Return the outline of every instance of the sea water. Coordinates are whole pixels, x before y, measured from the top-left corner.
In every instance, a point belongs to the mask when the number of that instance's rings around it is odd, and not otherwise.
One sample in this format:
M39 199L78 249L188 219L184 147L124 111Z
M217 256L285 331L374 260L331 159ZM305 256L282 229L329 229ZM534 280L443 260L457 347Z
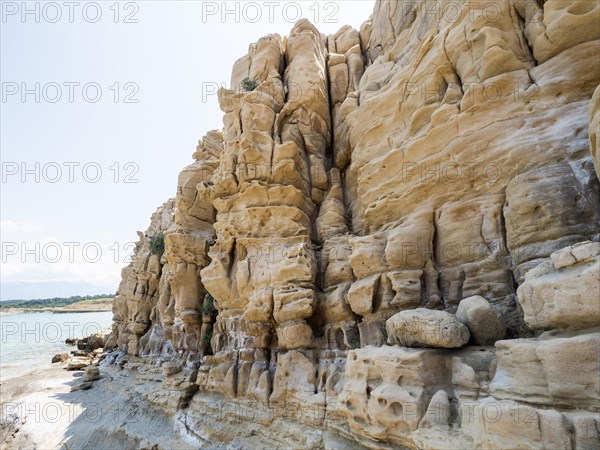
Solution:
M111 327L112 319L112 312L106 312L76 313L61 313L57 314L48 312L11 314L0 316L0 382L12 377L16 377L34 370L50 367L53 354L64 352L68 353L77 348L64 343L67 338L81 338Z

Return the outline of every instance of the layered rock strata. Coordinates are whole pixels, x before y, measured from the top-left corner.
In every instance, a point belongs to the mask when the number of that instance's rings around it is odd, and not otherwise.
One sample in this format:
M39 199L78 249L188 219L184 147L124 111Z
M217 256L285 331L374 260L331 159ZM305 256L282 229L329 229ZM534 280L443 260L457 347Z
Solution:
M600 399L598 395L600 304L600 198L598 178L598 85L600 81L600 5L587 1L526 2L514 0L499 3L412 1L376 1L373 16L357 31L348 26L327 37L306 21L299 21L286 38L271 34L259 40L234 65L230 88L219 91L224 127L205 136L179 179L176 197L158 210L138 246L115 299L112 362L122 361L126 352L135 377L147 370L162 382L146 394L150 402L168 413L186 437L201 444L237 441L259 445L316 448L349 445L376 448L595 448L599 443ZM152 253L153 237L164 234L164 255ZM244 78L257 82L254 91L243 90ZM450 340L442 333L450 329L457 331ZM224 406L236 410L223 416Z

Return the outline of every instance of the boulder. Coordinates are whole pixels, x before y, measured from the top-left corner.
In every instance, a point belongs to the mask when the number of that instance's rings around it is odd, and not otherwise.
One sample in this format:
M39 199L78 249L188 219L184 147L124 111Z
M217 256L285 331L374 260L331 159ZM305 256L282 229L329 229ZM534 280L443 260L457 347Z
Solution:
M98 367L96 366L91 365L91 366L86 367L84 373L84 382L89 382L94 381L100 379L100 372Z
M87 367L91 362L88 358L78 357L74 357L69 360L69 361L67 365L67 370L81 370Z
M463 299L460 303L457 310L456 315L457 320L463 324L469 329L473 343L477 345L491 345L505 337L506 333L506 325L504 320L500 314L494 309L486 299L480 296L474 296Z
M419 308L414 310L407 310L396 314L387 320L386 327L389 344L396 344L409 347L423 347L456 348L463 346L468 342L470 335L468 328L457 320L453 314L446 312Z
M105 337L101 334L93 334L89 336L79 340L75 340L75 343L80 351L85 351L89 352L99 348L103 348L104 346Z
M69 358L68 354L64 353L60 353L55 355L54 355L51 361L53 363L58 363L67 362Z

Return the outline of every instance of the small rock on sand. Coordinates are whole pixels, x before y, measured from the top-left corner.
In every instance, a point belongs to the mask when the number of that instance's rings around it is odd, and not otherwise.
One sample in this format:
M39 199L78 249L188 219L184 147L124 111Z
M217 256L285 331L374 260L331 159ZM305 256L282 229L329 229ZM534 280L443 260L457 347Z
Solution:
M89 365L91 361L87 358L77 357L75 357L70 359L67 366L67 370L81 370L88 366Z
M71 392L73 392L81 390L87 390L91 388L93 384L91 381L84 381L84 382L76 384L71 387Z
M96 366L89 366L85 368L84 377L84 382L89 382L100 379L100 372L98 367Z
M69 356L68 355L67 353L60 353L55 355L54 355L51 362L54 363L59 363L68 361Z

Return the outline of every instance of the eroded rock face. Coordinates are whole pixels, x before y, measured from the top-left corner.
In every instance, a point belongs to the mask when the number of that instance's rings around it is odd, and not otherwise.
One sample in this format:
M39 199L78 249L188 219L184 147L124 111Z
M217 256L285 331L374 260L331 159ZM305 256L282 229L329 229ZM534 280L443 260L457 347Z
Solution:
M194 154L195 162L183 170L179 177L176 197L165 203L153 215L147 232L138 232L139 238L132 261L122 272L122 281L113 305L114 325L109 347L116 347L132 355L147 354L158 356L180 352L189 357L195 358L205 353L212 330L215 315L204 307L206 291L200 278L200 270L209 264L208 254L209 242L213 242L215 213L211 200L205 191L213 172L219 163L219 157L223 150L223 137L221 132L211 131L200 141ZM164 247L155 243L164 241Z
M519 301L523 309L525 322L530 328L538 330L565 329L573 329L577 330L600 326L600 242L583 242L572 246L566 247L551 254L549 258L527 273L523 285L518 288Z
M511 400L520 400L547 406L555 406L579 407L596 412L600 410L599 382L597 376L590 377L589 374L596 374L600 368L600 360L597 349L600 342L600 336L597 332L573 336L543 336L538 339L528 339L520 341L500 341L496 344L497 366L495 379L491 381L490 390L496 398Z
M128 365L121 353L144 358L132 363L163 382L147 394L150 402L170 413L187 438L229 445L233 437L252 446L314 448L403 446L413 448L589 448L597 446L599 422L598 370L600 196L598 178L598 85L600 81L600 8L596 1L526 2L512 0L501 3L377 1L373 15L358 31L348 26L327 37L305 20L298 22L287 37L268 35L252 45L233 67L230 88L219 91L224 127L206 134L193 156L195 161L180 173L175 197L158 210L139 242L115 298L113 333L106 346L117 349L115 364ZM154 237L164 235L164 254L152 252ZM254 79L257 89L245 92L240 81ZM217 410L225 404L239 408L229 415ZM248 420L245 410L261 415Z
M374 439L390 440L396 444L407 445L410 441L406 438L409 433L417 429L435 392L443 386L447 375L444 355L435 350L423 349L411 349L383 346L385 347L370 347L350 352L346 366L344 387L340 399L344 405L351 429L359 433L364 433Z

